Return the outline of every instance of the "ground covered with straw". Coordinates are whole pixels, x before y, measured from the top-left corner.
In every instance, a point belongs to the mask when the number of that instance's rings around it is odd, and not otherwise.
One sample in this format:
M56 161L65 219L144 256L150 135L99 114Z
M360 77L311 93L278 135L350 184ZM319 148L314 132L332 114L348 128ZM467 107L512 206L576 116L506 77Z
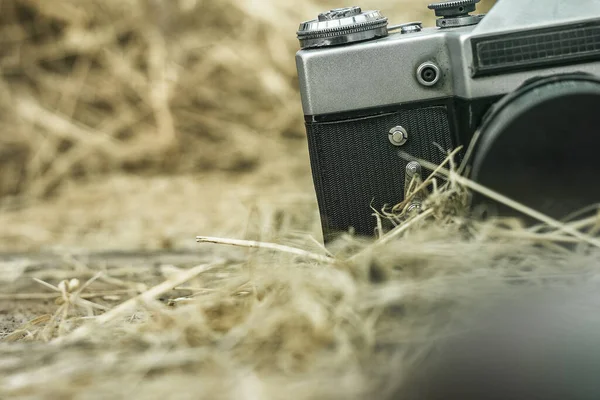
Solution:
M0 388L1 398L166 398L333 399L410 398L412 377L420 373L427 356L445 338L460 335L477 313L496 301L550 288L598 287L600 251L565 232L576 228L586 240L595 241L585 233L599 224L596 217L563 225L561 229L540 231L520 227L514 221L478 222L460 215L449 216L446 206L459 196L449 188L425 203L424 213L409 218L376 241L341 238L326 251L310 240L297 239L295 245L201 237L197 253L87 256L41 260L23 259L3 262L2 300L16 305L34 301L46 304L46 314L34 309L22 310L3 334Z
M482 221L468 209L470 194L486 190L454 173L449 162L436 175L438 189L428 198L420 215L408 214L405 202L376 216L394 227L373 239L344 236L326 249L321 244L320 227L311 179L293 59L298 23L340 3L333 1L277 2L177 0L79 1L4 0L0 6L0 252L0 398L97 399L111 398L168 399L318 399L411 398L414 383L427 369L424 363L440 341L460 334L479 312L495 301L550 288L598 284L598 217L558 222L521 207L541 225L527 228L515 220ZM424 2L364 1L362 7L380 9L395 23L421 19L432 23Z

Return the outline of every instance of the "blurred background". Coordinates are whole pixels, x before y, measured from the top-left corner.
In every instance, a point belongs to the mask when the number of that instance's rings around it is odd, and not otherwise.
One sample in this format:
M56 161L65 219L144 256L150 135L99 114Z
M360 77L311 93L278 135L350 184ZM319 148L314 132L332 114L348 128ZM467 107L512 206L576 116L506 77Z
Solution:
M0 251L76 251L89 249L147 250L195 247L196 234L270 240L305 232L320 238L320 227L310 172L294 59L298 46L295 34L299 23L329 9L354 5L383 11L393 25L420 19L427 26L434 26L434 13L427 9L428 0L364 0L360 3L341 0L307 0L300 2L266 0L2 0L0 10ZM483 0L478 12L486 12L494 1Z

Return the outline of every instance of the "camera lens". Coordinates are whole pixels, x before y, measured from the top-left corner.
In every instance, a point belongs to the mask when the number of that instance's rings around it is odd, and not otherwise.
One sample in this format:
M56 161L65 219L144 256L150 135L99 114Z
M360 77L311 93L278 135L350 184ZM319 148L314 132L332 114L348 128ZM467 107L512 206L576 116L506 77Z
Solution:
M600 186L595 184L600 166L598 151L600 147L600 137L597 133L600 125L600 80L580 74L576 76L554 76L539 80L507 96L503 103L488 117L481 129L481 135L475 148L471 177L479 183L520 203L555 219L561 219L574 212L600 201ZM521 213L503 205L492 202L497 214L524 217ZM487 199L474 200L489 203Z
M420 83L425 86L433 86L439 81L440 77L440 71L439 67L435 64L431 62L427 62L420 65L417 70L417 78Z

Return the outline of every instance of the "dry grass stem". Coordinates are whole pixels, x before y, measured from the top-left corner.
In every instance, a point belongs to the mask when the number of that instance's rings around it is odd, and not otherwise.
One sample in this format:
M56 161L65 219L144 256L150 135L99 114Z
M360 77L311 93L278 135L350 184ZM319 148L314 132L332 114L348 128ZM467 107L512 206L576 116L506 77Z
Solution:
M0 300L45 300L54 299L57 297L55 294L47 293L16 293L12 294L0 294ZM88 293L84 293L77 295L83 299L106 298L118 296L135 294L134 290L114 290L100 291Z
M313 261L328 263L332 263L336 260L333 258L312 253L305 250L273 243L269 243L234 239L219 238L213 237L197 236L196 241L200 243L210 243L243 247L250 248L265 249L292 254L309 259Z
M413 225L425 220L429 217L432 216L434 211L431 209L423 212L405 222L404 224L397 226L386 234L376 241L376 244L385 244L399 237L413 226Z

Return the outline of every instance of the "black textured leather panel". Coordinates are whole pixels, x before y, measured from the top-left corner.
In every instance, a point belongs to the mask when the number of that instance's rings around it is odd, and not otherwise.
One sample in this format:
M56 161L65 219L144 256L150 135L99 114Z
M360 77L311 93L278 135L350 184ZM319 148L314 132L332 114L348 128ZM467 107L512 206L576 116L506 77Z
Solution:
M434 106L420 109L400 110L393 113L371 117L327 123L306 124L313 176L321 217L323 229L326 240L339 231L348 231L352 226L357 234L369 236L373 235L376 224L370 205L379 210L386 204L396 204L403 200L404 173L407 162L398 155L398 150L402 149L415 157L425 159L439 165L446 157L434 143L439 144L445 151L454 147L446 106ZM388 138L389 129L399 125L408 130L408 142L400 148L391 144Z

